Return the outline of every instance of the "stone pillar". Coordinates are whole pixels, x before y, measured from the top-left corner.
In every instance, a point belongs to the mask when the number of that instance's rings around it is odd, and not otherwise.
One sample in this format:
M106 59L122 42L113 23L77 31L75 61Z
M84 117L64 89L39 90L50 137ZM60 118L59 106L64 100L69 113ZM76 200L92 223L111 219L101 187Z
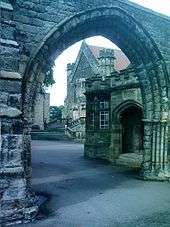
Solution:
M110 161L114 162L119 156L121 154L122 148L122 139L121 130L121 126L120 122L114 119L113 119L111 134L111 140L110 151L111 149L110 156Z
M167 180L170 176L169 170L168 169L168 159L167 154L168 146L167 148L168 142L168 123L165 121L144 120L144 157L141 174L144 179L151 180Z
M28 185L28 174L30 177L30 169L27 169L26 161L24 137L24 124L22 112L21 92L22 80L22 75L19 68L20 54L19 44L16 41L13 35L15 32L15 24L11 23L13 19L13 6L5 1L2 1L0 5L1 17L1 23L4 25L1 30L0 49L0 121L0 225L5 222L14 222L16 220L33 216L37 213L37 207L33 205L34 199L30 193Z
M21 75L15 72L1 70L0 73L0 139L0 196L0 204L1 208L0 217L2 223L8 221L12 222L18 219L26 218L29 211L30 207L32 207L32 213L34 217L38 210L36 206L33 205L34 199L30 193L29 187L30 185L29 178L30 180L30 168L28 169L27 159L30 154L26 155L25 151L28 150L24 148L24 122L22 118L21 105Z
M13 210L17 206L21 206L19 201L24 200L26 193L26 182L24 178L24 167L22 163L22 147L23 143L22 138L22 128L21 111L19 108L20 103L21 85L21 78L19 74L5 71L0 71L0 92L1 96L0 111L0 118L1 126L0 130L1 134L0 139L0 147L1 151L0 160L0 178L1 206L2 210L1 214L1 218L5 218L13 215Z

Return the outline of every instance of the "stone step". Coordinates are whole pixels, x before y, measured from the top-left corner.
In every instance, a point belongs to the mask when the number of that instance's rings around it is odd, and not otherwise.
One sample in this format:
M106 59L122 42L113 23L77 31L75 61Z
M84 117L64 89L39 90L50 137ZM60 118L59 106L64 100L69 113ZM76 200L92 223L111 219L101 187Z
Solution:
M117 160L116 161L116 165L123 166L131 168L140 168L142 163L143 157L142 155L133 153L129 153L125 154L121 154Z
M44 131L46 132L32 132L31 134L31 138L34 140L47 140L62 141L69 141L71 140L68 136L63 133L57 132L58 133L52 132L48 132Z
M49 128L48 130L48 127L46 131L48 132L52 132L57 133L57 132L64 133L65 132L65 128L59 128L61 127L57 128Z

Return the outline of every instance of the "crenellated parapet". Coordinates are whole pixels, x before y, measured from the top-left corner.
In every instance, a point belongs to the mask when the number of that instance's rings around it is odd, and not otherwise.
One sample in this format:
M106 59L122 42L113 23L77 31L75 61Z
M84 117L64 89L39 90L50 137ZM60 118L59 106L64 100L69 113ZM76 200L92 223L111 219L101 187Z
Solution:
M139 83L137 75L132 67L130 67L126 69L119 72L121 73L115 72L111 73L111 76L108 76L104 78L101 76L91 78L86 80L86 93L101 91L107 90L105 91L108 92L115 89L123 89L131 87L139 88Z
M128 67L127 69L123 70L118 73L116 72L112 73L111 78L111 87L113 88L125 86L124 87L132 86L136 86L139 87L139 83L137 74L136 73L132 67Z
M110 89L110 78L108 77L107 79L103 80L102 77L96 77L98 78L92 77L94 78L87 79L86 82L86 96L89 92L89 94L92 93L96 93L96 92L98 93L102 91L104 92L105 91L108 93Z

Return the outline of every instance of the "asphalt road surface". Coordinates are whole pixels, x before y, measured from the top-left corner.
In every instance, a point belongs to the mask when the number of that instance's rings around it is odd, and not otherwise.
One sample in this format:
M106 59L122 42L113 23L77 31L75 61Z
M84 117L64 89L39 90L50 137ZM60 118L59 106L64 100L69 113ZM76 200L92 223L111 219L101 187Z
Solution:
M33 150L32 154L33 174L33 189L48 197L48 201L42 210L47 217L29 224L19 225L29 227L120 227L170 227L170 183L166 182L152 182L139 180L136 173L123 168L113 167L109 164L105 162L94 160L88 160L83 157L83 145L69 142L39 141L32 141Z

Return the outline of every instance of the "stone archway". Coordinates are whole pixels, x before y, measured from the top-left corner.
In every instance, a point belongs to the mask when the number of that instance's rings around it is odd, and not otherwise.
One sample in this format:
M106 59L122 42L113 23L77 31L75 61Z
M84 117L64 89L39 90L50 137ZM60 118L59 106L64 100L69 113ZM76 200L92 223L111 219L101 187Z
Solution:
M159 44L156 36L150 34L153 26L152 23L147 26L143 26L137 14L135 14L132 6L120 1L115 1L108 3L112 6L103 6L96 8L97 3L88 10L78 5L74 6L71 12L67 16L67 10L54 27L50 29L47 35L42 36L42 39L38 39L34 36L29 36L33 44L29 57L28 50L24 48L24 34L15 32L15 37L19 44L23 46L22 51L16 53L17 58L20 63L25 69L20 69L17 65L14 70L17 74L5 72L12 70L10 64L4 64L1 73L1 94L8 91L10 98L17 88L18 100L16 105L12 106L12 101L4 104L1 111L1 125L2 137L1 153L10 154L12 159L2 159L1 172L2 178L1 182L3 185L1 188L1 206L4 211L2 216L5 220L11 218L24 216L26 212L25 208L33 206L34 201L30 202L30 190L31 160L30 144L29 125L31 117L31 110L34 105L34 100L37 92L42 83L46 66L52 62L62 51L75 42L87 37L95 35L102 35L115 43L123 50L134 66L139 78L140 86L142 94L144 109L144 150L143 177L147 179L166 179L169 177L167 169L167 126L169 106L168 99L169 81L167 68L164 55L162 55ZM18 16L19 20L18 25L25 26L17 12L14 16ZM10 147L11 139L13 139L14 144L13 148ZM17 43L13 42L9 43L17 47ZM12 11L9 5L7 10ZM18 12L19 5L15 8ZM47 20L50 21L50 13ZM15 87L14 91L10 87ZM15 205L17 200L17 209ZM167 24L165 21L161 23ZM22 94L22 98L18 97ZM4 60L9 60L8 57Z
M37 85L41 83L41 73L45 66L49 61L53 61L64 49L75 42L87 37L94 35L102 35L117 44L125 53L130 60L134 67L138 76L142 95L144 112L144 126L145 130L144 137L144 149L145 155L143 169L144 178L158 178L159 173L166 172L166 165L162 168L161 160L157 161L157 159L151 161L151 153L157 154L158 150L163 150L161 151L166 157L166 147L156 147L152 146L153 141L159 140L160 136L155 131L160 130L161 135L163 135L167 129L168 107L168 84L166 67L161 54L156 44L149 34L135 18L128 14L128 12L116 7L105 7L92 10L84 11L79 14L74 16L68 20L63 22L60 26L54 27L43 43L30 61L26 69L23 85L23 100L24 98L23 107L24 115L27 119L27 114L31 111L27 110L33 106L33 102L36 92ZM162 136L160 144L165 144L166 138ZM153 158L156 155L152 155Z

